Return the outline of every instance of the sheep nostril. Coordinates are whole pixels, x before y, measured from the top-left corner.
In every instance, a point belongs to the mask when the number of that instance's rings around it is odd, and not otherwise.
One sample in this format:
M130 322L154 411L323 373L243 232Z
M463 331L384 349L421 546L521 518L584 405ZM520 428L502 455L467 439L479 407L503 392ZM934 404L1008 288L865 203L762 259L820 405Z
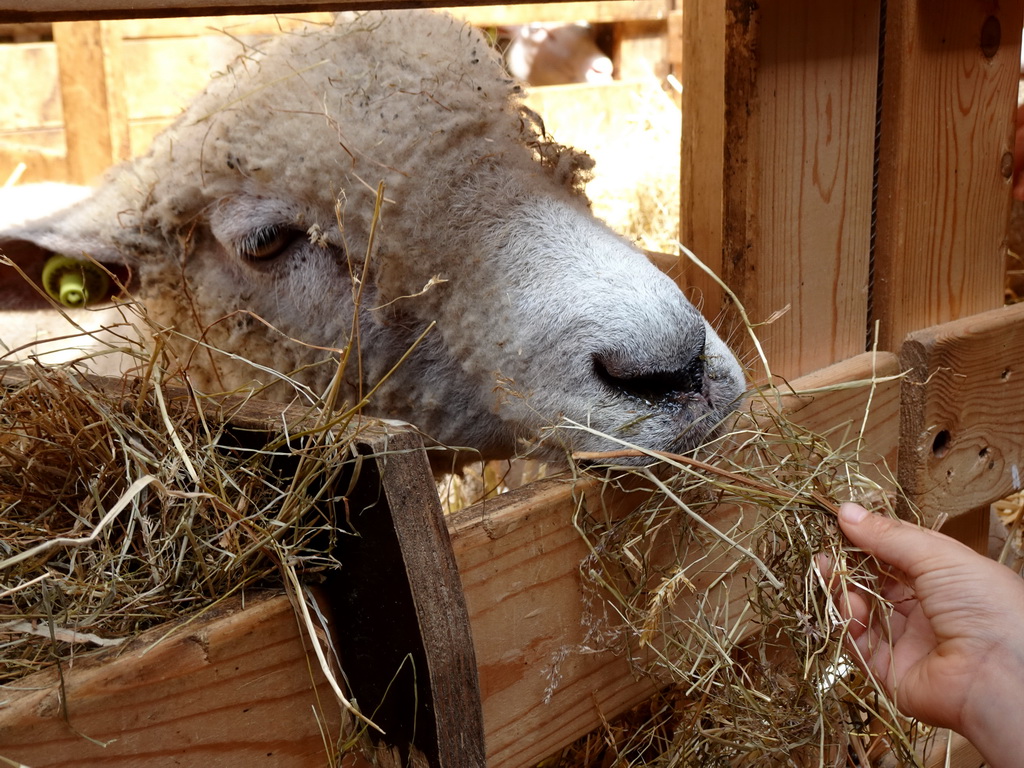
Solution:
M625 394L649 402L678 401L687 395L702 393L704 388L705 370L704 349L697 353L681 368L673 370L654 370L623 365L612 355L595 355L593 359L595 374L607 385L616 389Z

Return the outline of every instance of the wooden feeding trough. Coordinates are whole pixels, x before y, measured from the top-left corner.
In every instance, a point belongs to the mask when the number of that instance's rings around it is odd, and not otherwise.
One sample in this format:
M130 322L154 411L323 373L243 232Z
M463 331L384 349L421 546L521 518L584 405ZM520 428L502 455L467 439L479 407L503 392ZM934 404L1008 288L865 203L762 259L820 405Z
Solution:
M946 530L985 551L989 504L1019 489L1024 429L1024 309L1002 306L1006 226L1009 214L1014 121L1024 0L995 4L978 0L686 3L673 18L670 50L682 50L682 238L729 286L753 323L768 323L760 334L775 386L793 394L786 407L791 418L817 433L860 422L865 450L894 468L909 501L919 506L929 523L947 518ZM584 642L579 565L588 551L570 521L578 505L625 504L602 487L548 479L441 519L425 462L412 443L404 454L379 463L377 471L391 521L423 516L407 542L396 524L406 585L429 585L412 598L419 619L409 646L437 660L439 674L424 682L419 703L432 711L414 743L437 765L530 766L653 693L653 682L635 679L627 662L611 653L565 654ZM181 628L153 650L145 644L106 662L37 681L37 689L5 693L0 713L0 756L29 765L172 765L185 761L247 766L261 757L275 765L316 765L324 760L323 736L302 714L329 698L283 598L273 596ZM0 22L226 13L238 8L210 0L70 3L65 0L1 0ZM686 284L703 293L705 313L734 312L735 302L700 272L686 268ZM357 3L248 3L269 11L389 6L367 0ZM578 18L622 13L629 3L565 3ZM419 609L465 610L466 624L442 625ZM958 742L951 765L978 766L977 753ZM461 585L429 579L454 561ZM125 119L103 123L123 139ZM104 157L117 157L119 139L109 138ZM441 604L437 583L459 592ZM321 709L328 724L338 707Z

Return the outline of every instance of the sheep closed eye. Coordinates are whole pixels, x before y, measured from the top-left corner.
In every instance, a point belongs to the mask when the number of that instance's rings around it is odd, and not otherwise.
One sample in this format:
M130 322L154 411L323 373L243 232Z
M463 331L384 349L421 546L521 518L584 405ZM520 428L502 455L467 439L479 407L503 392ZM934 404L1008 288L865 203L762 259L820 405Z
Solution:
M270 260L280 255L301 234L294 230L278 225L268 225L253 230L243 237L237 246L238 253L243 258L249 261L257 262Z

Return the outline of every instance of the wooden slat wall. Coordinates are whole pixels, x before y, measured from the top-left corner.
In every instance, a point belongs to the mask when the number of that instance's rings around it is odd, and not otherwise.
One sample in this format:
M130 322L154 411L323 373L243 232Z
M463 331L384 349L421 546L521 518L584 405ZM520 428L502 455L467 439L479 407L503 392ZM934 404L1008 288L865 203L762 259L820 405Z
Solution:
M681 103L682 117L680 223L680 241L689 248L718 276L723 269L723 206L725 198L725 178L726 116L725 91L726 35L727 31L725 2L702 2L691 5L681 17L681 70L678 76L682 84ZM724 295L720 287L701 272L683 262L681 266L685 286L693 286L691 300L702 300L705 315L714 318L724 304ZM687 50L700 50L702 55L687 57Z
M243 600L233 599L166 638L166 628L152 632L101 665L85 660L64 671L64 680L53 670L36 675L34 688L14 693L7 689L0 719L0 763L29 765L35 768L81 768L84 764L119 768L191 765L250 766L262 763L287 768L329 764L329 744L339 737L340 705L303 638L287 596L253 600L245 611Z
M874 130L879 2L796 0L792 2L733 0L725 3L697 3L683 11L684 40L682 240L691 242L738 296L753 323L763 323L778 312L788 311L758 333L774 373L794 378L865 350ZM721 293L710 289L707 314L714 315ZM703 50L706 41L712 56L687 59L686 50Z
M899 481L911 501L919 508L928 524L988 505L1024 488L1024 410L1019 406L1024 399L1024 303L983 313L911 333L901 350L901 366L908 374L903 385L903 421L899 460Z
M882 347L895 350L909 332L1001 306L1003 299L1005 240L1009 212L1014 124L1024 3L1018 0L994 3L983 0L907 0L888 4L878 189L878 230L874 271L873 316L880 321Z
M62 180L88 184L114 163L146 151L153 137L178 115L184 103L207 84L210 74L221 69L235 54L234 37L275 34L308 23L328 23L332 15L324 11L283 15L237 15L176 18L59 22L54 27L57 43L0 46L0 75L6 72L14 90L7 95L16 106L0 116L0 184L22 161L28 165L22 181ZM631 2L603 1L452 8L447 10L475 25L484 27L535 20L613 22L623 29L618 46L623 74L639 70L649 78L647 59L653 59L653 70L660 71L665 58L664 33L669 8L667 0L638 0ZM57 88L58 57L62 88ZM630 63L642 57L643 64Z

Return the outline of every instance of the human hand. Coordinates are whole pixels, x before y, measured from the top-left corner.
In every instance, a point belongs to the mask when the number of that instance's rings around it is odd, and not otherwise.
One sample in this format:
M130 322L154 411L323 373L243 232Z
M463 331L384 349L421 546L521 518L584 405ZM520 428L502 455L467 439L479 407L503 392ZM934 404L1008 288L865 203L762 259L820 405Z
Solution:
M1012 571L946 536L902 521L870 514L856 504L843 504L839 516L840 527L853 544L892 568L879 574L879 581L870 587L894 606L890 614L867 592L853 587L837 600L842 615L848 620L851 657L866 671L875 677L903 713L934 725L951 728L968 737L994 766L1018 765L1024 749L1024 734L1018 722L1024 708L1024 582Z

